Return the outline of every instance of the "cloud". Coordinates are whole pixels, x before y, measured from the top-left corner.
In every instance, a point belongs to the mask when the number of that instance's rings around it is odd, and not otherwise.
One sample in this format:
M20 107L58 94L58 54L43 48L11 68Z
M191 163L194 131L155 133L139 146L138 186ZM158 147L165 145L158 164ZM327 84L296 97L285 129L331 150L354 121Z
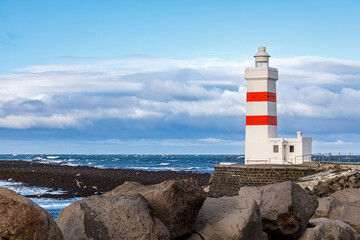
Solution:
M345 145L347 144L350 145L354 143L350 142L346 142L342 140L339 139L339 140L332 142L318 141L314 141L314 144L325 145L333 146L340 145Z
M171 135L171 127L185 126L196 131L200 129L202 124L207 125L209 133L216 130L238 131L243 124L239 119L245 116L246 83L243 77L244 68L253 66L253 61L239 62L213 58L203 58L185 60L156 58L144 56L132 56L118 59L104 59L64 57L60 59L64 63L55 65L31 65L0 76L0 127L20 129L42 128L61 129L76 129L91 128L100 120L117 119L130 128L136 123L144 128L149 126L153 129L163 128L155 124L157 122L167 126ZM360 119L360 108L354 106L360 105L360 62L318 57L296 57L284 59L271 59L270 65L279 69L278 92L278 109L279 119L286 119L286 129L293 131L304 128L297 121L302 119L307 125L317 119L326 122L332 118L332 124L336 124L339 131L346 128L341 126L342 118Z

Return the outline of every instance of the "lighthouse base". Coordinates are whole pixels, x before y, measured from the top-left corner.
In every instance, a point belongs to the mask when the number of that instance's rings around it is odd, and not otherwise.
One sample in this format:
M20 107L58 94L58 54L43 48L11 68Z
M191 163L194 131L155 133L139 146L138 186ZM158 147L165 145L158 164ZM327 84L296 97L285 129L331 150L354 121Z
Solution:
M298 132L298 138L269 138L262 141L246 141L245 152L245 164L249 165L258 164L270 164L291 165L302 164L311 161L312 145L312 137L302 137L300 132Z

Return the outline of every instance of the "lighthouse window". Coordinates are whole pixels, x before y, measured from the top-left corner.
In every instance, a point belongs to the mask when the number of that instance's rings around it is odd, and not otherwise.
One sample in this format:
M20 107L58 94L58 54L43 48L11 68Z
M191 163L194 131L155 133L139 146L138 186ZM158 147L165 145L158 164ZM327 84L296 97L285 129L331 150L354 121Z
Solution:
M268 67L268 62L266 61L257 61L256 63L256 67Z
M290 152L294 152L294 145L290 145L290 150L289 148Z
M279 152L279 148L278 145L273 145L273 151L274 153L278 153Z

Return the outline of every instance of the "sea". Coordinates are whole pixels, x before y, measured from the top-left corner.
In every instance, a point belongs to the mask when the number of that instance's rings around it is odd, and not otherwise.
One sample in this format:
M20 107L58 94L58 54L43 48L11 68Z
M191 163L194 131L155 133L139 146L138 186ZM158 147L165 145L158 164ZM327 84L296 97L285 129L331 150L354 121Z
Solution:
M210 173L214 172L214 164L231 164L240 160L243 155L169 155L165 154L157 155L138 154L106 155L84 155L66 154L62 155L56 154L4 154L0 156L0 160L19 160L49 164L56 164L70 166L89 166L99 168L112 168L131 169L149 171L191 171L205 173ZM51 194L61 194L61 190L54 192L52 189L43 187L32 187L25 184L8 179L9 180L0 180L0 186L8 188L13 190L19 194L24 195L32 195L35 197L30 199L45 209L56 219L61 210L75 201L81 200L81 198L64 199L58 198L39 198L35 196L51 191Z

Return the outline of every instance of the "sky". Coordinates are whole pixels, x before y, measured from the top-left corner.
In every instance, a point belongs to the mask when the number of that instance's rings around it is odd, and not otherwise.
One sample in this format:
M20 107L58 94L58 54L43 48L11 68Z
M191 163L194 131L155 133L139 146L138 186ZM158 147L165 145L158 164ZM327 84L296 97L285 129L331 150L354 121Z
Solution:
M255 66L253 57L259 46L265 46L270 56L270 66L279 69L279 79L277 83L278 137L295 137L299 129L306 136L313 137L313 153L341 152L346 153L360 153L360 30L360 0L336 1L329 0L307 1L240 1L184 0L180 1L142 0L99 1L91 0L68 0L56 1L34 0L0 0L0 153L156 154L244 154L246 83L244 79L244 68Z

